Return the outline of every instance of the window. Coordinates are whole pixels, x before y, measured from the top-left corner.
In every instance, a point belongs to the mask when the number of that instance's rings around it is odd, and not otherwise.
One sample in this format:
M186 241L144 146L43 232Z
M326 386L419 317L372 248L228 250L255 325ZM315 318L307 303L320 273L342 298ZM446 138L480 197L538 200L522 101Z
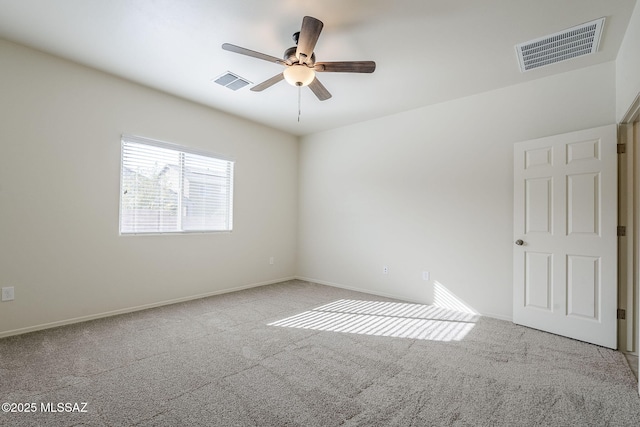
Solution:
M122 139L121 191L120 206L120 234L129 234L216 231L232 231L232 207L234 162L174 145L138 137L124 135Z

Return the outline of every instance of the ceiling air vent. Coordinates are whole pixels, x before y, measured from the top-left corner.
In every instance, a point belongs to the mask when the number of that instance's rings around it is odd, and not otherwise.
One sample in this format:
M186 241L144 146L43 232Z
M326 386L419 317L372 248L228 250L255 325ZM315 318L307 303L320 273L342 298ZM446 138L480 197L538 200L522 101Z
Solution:
M605 17L550 35L516 45L516 49L521 71L523 72L580 56L594 53L597 51L603 29Z
M213 81L234 91L239 89L249 84L249 81L231 72L227 71L226 73L220 76Z

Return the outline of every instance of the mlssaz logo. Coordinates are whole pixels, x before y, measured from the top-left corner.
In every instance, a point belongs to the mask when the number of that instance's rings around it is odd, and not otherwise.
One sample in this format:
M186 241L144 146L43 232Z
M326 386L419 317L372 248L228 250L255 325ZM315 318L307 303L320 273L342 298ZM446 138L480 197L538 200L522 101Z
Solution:
M57 403L51 402L41 402L40 407L41 405L40 412L49 412L54 413L58 412L73 413L84 413L88 412L86 408L87 406L87 402L81 402L71 403L69 402L65 403L61 402Z

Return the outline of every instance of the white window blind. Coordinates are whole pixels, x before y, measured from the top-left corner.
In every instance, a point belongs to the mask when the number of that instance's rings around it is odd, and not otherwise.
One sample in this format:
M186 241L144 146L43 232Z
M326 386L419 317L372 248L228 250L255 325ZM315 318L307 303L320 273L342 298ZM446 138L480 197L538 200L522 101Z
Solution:
M122 137L121 193L120 212L120 234L188 232L217 231L232 231L233 176L234 162L170 144L127 135Z

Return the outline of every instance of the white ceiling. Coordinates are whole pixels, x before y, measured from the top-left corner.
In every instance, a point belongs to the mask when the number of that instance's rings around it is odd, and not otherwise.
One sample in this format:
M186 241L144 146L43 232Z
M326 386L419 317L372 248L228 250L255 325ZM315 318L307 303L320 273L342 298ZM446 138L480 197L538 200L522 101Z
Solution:
M636 0L243 0L0 0L0 37L40 49L166 92L298 135L307 134L495 89L615 59ZM301 121L297 121L298 89L281 82L261 93L251 92L249 86L234 92L211 81L228 70L258 84L283 70L279 65L221 50L221 44L227 42L281 58L285 49L294 45L290 36L299 29L304 15L316 17L325 23L315 50L317 61L374 60L378 66L374 74L349 74L325 73L317 75L334 97L326 101L319 102L308 88L303 88ZM598 53L524 73L519 72L514 45L605 16L607 21Z

